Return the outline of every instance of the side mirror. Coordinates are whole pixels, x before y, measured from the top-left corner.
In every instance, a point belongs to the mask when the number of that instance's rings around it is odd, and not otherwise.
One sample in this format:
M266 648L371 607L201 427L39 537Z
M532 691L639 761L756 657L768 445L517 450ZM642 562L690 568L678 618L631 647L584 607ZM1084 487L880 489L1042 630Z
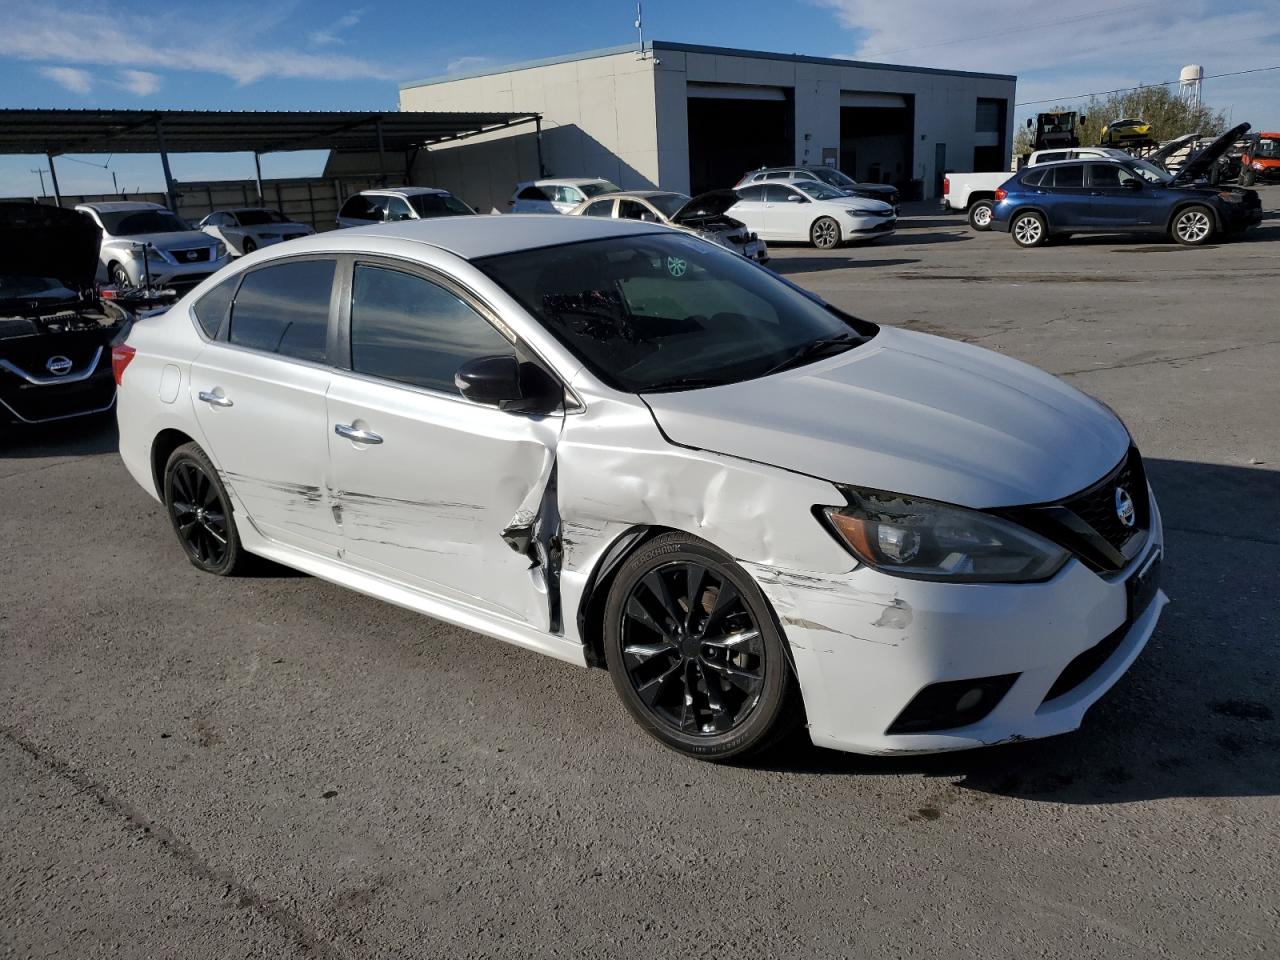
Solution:
M515 413L546 413L558 406L564 397L556 381L540 367L532 363L521 364L513 354L475 358L463 364L455 374L454 381L462 396L477 403L495 405L503 411Z
M1125 181L1125 186L1130 190L1134 192L1139 192L1144 188L1141 180L1135 178L1130 180Z

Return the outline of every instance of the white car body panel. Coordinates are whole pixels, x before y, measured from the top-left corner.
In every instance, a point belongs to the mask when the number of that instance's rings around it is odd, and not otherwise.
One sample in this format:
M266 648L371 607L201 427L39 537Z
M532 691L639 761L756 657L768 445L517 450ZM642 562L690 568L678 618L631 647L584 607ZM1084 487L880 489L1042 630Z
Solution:
M123 377L118 408L121 456L134 479L159 500L152 446L163 431L180 431L203 445L225 479L245 549L350 588L572 663L591 661L578 615L600 565L643 528L674 528L709 541L739 561L756 580L778 616L791 651L814 743L872 754L938 751L1067 732L1127 668L1151 634L1166 599L1160 592L1097 673L1064 697L1040 702L1066 664L1126 621L1126 577L1164 547L1157 507L1143 549L1124 572L1098 575L1073 558L1046 583L979 585L908 580L862 566L813 516L813 506L843 502L834 481L870 484L977 506L1042 502L1100 479L1122 453L1128 436L1108 410L1044 373L973 347L886 329L853 351L753 382L642 398L608 388L468 259L509 250L667 229L628 221L551 217L463 217L329 233L243 258L224 277L288 255L349 251L397 258L443 271L472 292L567 384L577 402L561 416L525 417L412 388L210 342L197 330L191 306L213 283L204 283L162 316L137 322L127 341L138 351ZM938 680L1019 672L1021 676L995 711L977 724L939 733L889 736L882 733L915 692ZM531 528L539 563L503 543L504 527ZM333 434L338 423L360 423L386 441L360 447ZM196 398L219 388L235 405L217 408ZM465 455L439 455L445 445Z
M211 212L199 225L203 232L227 245L229 252L239 257L246 254L245 240L250 238L257 249L314 234L314 229L307 225L291 221L278 221L270 223L245 225L237 220L234 209ZM220 215L233 222L228 223L214 222Z
M741 200L726 212L741 221L765 240L782 241L809 241L811 226L821 217L831 217L840 225L842 242L876 239L892 235L897 223L891 205L880 201L856 197L844 197L832 200L818 200L806 197L805 201ZM749 184L751 188L789 187L795 189L803 181L769 181L762 184ZM851 210L875 211L873 215L859 215ZM887 223L889 228L876 230Z

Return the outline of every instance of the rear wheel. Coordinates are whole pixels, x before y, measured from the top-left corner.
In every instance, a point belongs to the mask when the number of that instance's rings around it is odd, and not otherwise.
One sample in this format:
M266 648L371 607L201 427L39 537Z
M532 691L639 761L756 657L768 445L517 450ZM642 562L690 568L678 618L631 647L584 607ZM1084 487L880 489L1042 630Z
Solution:
M627 709L648 733L675 749L703 759L726 760L762 752L794 728L799 719L798 697L781 635L765 599L751 577L729 557L692 536L673 532L655 538L632 555L623 565L609 591L604 617L606 657L615 688Z
M832 217L821 217L811 225L811 241L816 248L823 249L830 249L836 247L841 242L841 231L838 223Z
M1182 209L1175 216L1171 231L1174 239L1179 243L1185 245L1202 245L1212 238L1214 227L1212 213L1208 208L1197 205Z
M1040 246L1046 243L1048 239L1048 234L1046 222L1040 214L1032 212L1015 214L1010 226L1010 231L1015 242L1021 247L1028 248Z
M175 449L167 461L164 476L164 500L174 531L193 565L206 572L226 576L244 572L250 558L241 545L227 492L208 457L196 443L189 443Z
M990 230L993 214L993 203L988 200L980 200L970 206L968 214L968 222L972 229L982 232Z

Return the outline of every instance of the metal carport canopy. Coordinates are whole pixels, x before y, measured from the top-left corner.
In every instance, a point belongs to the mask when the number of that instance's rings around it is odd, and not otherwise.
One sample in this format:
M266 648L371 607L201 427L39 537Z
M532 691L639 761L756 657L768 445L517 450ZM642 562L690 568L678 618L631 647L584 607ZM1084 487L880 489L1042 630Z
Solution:
M68 153L160 153L167 183L171 183L166 154L177 152L251 152L257 154L297 150L326 149L348 152L408 152L432 144L528 122L540 125L540 115L533 113L395 111L391 112L343 111L90 110L72 109L4 109L0 111L0 154L44 154L51 158Z

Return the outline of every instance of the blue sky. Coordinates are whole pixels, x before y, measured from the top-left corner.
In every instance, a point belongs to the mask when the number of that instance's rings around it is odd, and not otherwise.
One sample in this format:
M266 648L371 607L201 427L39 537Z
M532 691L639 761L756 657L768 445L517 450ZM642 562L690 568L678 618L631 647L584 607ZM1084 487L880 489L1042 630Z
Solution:
M255 109L395 109L399 82L634 41L634 3L629 0L561 0L552 4L513 0L340 2L218 2L157 4L103 0L0 0L0 106ZM1160 0L1153 2L1081 0L1075 5L1033 5L1015 0L645 0L646 37L686 42L1018 74L1018 101L1056 98L1175 78L1182 64L1196 62L1211 74L1280 65L1280 0ZM1205 100L1260 129L1280 129L1280 70L1206 81ZM97 156L58 160L59 178L66 193L110 191L112 170L123 188L156 189L163 182L156 157ZM250 156L174 155L171 166L178 180L251 177ZM0 157L0 197L37 193L43 157ZM266 177L319 173L323 153L269 155L262 161Z

